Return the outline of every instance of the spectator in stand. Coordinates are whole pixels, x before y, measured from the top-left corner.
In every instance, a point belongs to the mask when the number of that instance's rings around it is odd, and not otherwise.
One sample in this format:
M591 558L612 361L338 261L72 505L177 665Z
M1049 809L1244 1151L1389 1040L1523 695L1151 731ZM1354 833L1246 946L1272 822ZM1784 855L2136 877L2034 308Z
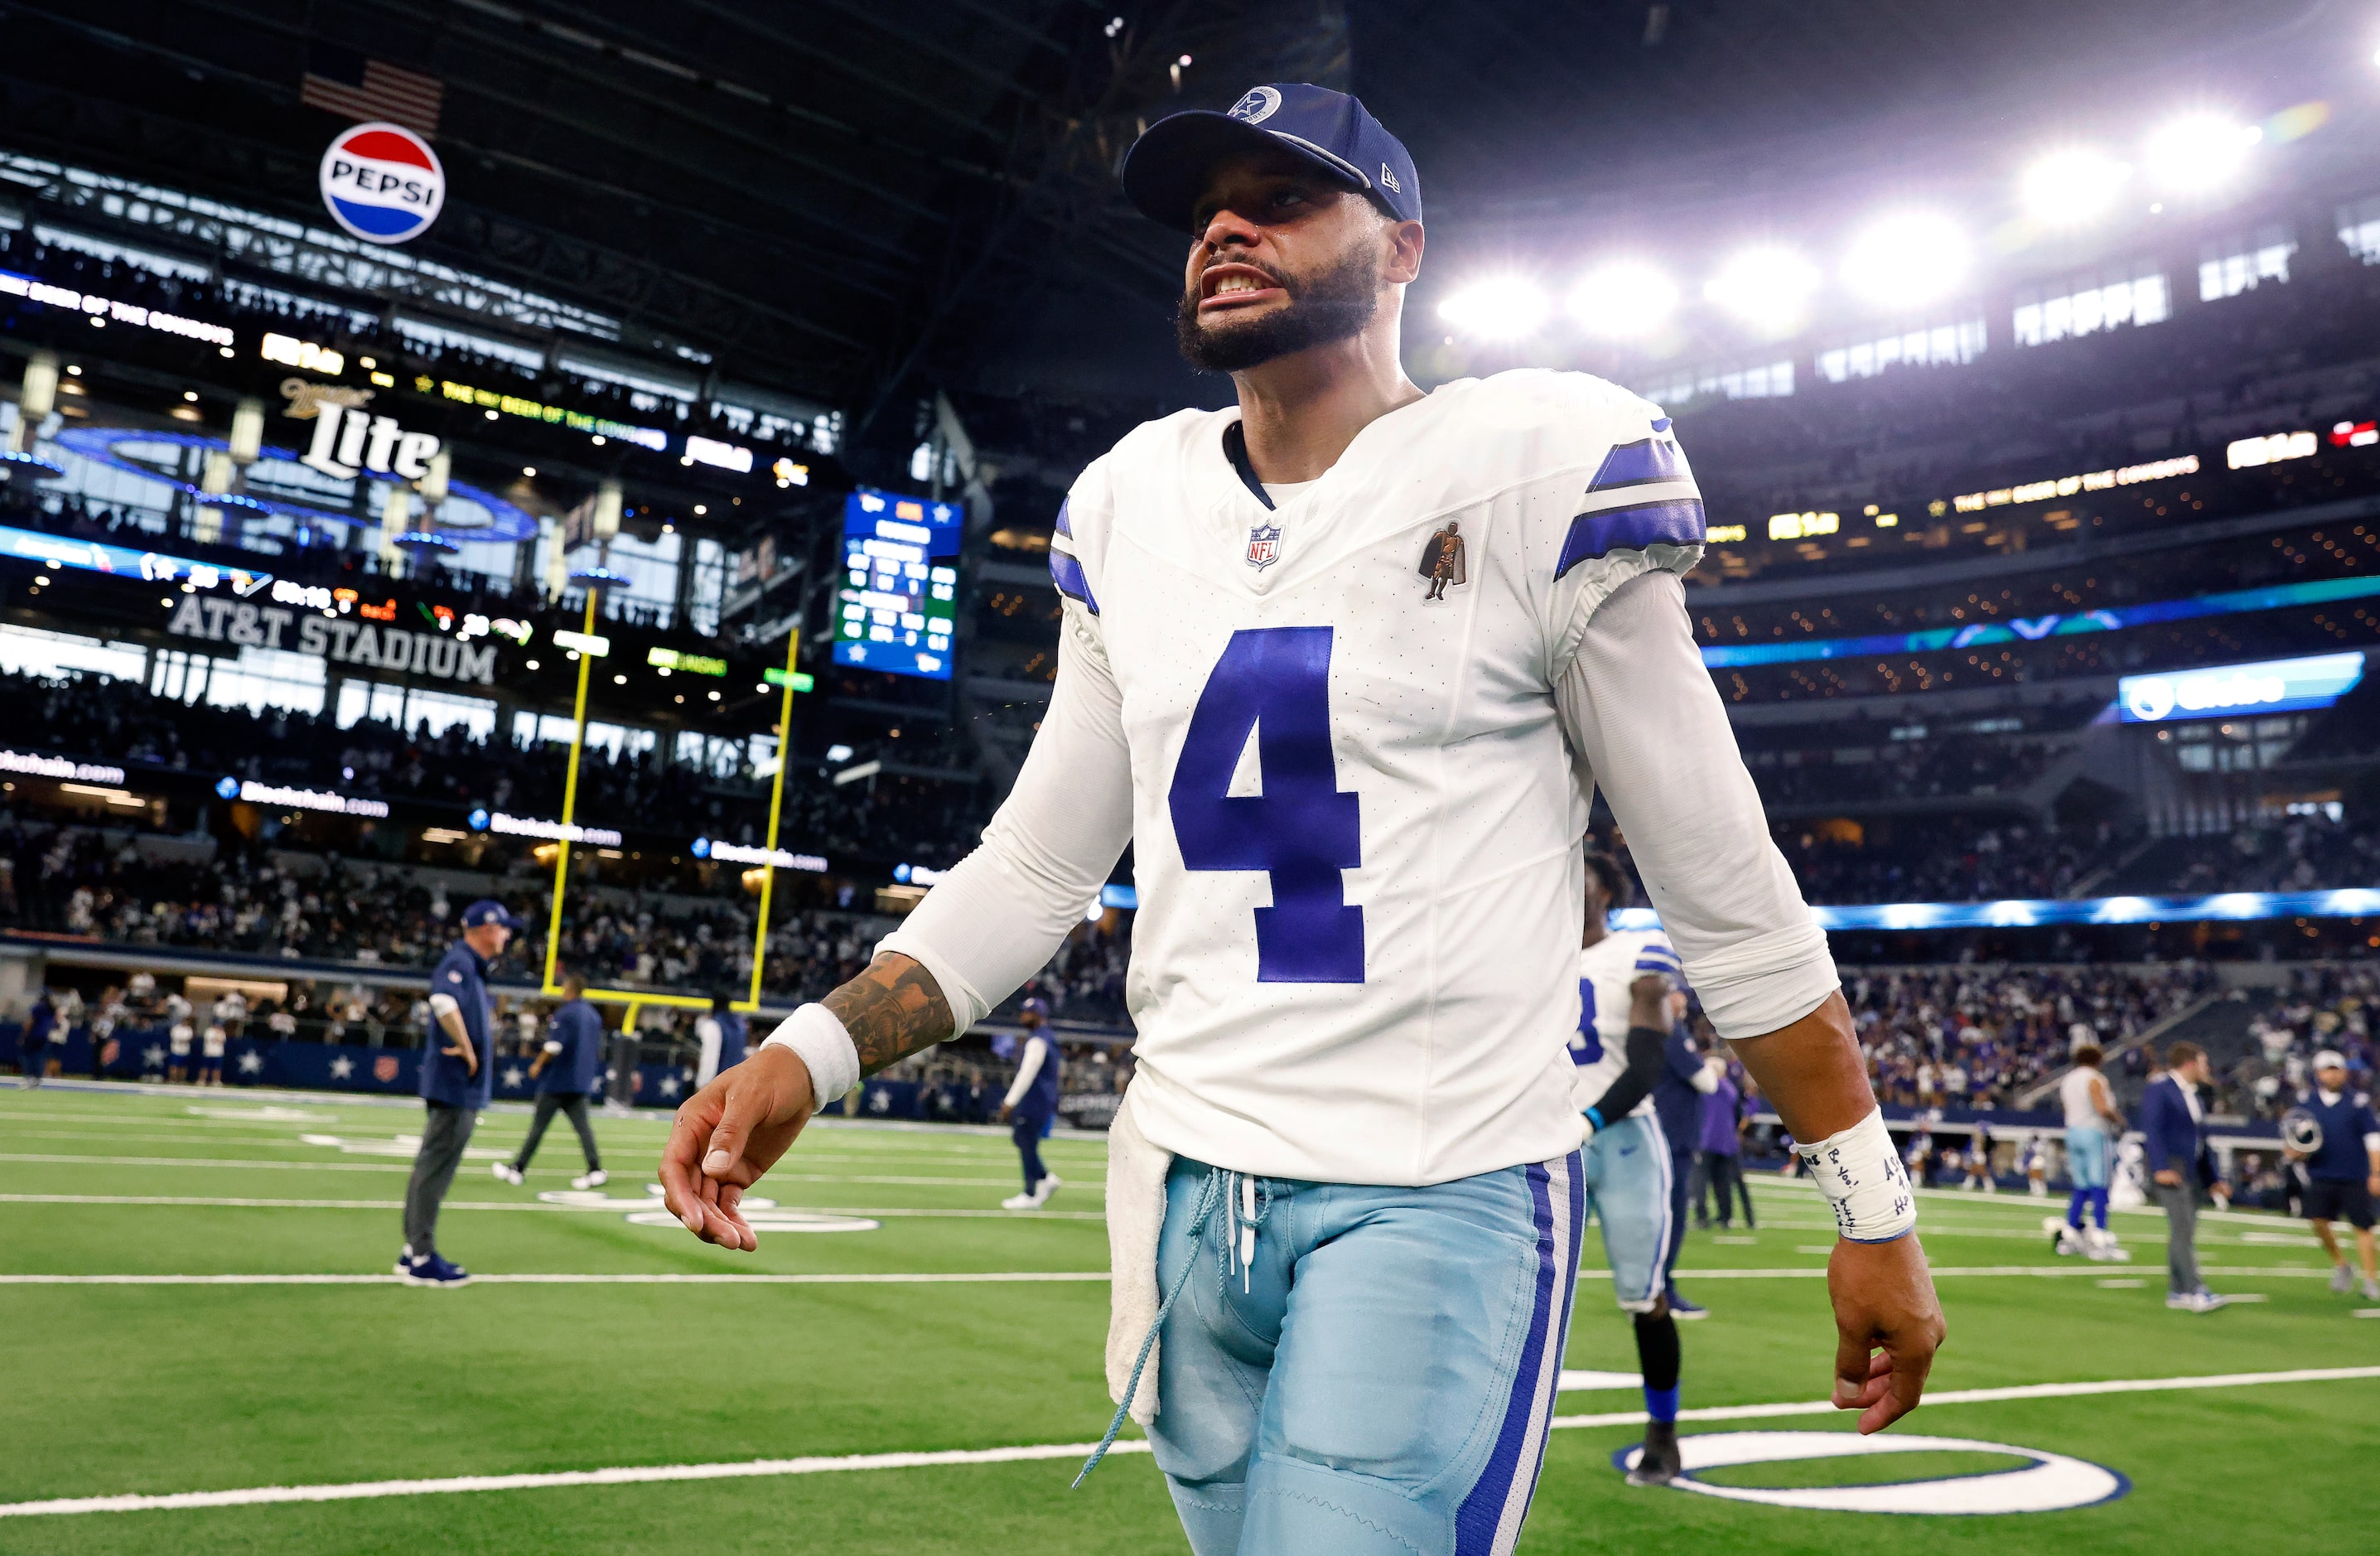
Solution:
M2210 1191L2220 1208L2228 1198L2207 1144L2201 1091L2212 1078L2204 1051L2188 1041L2176 1041L2168 1051L2166 1074L2151 1083L2143 1095L2141 1124L2145 1156L2156 1199L2165 1211L2168 1225L2168 1308L2204 1314L2228 1305L2229 1298L2208 1292L2200 1276L2194 1248L2198 1195Z
M2285 1122L2284 1152L2304 1173L2304 1212L2334 1265L2331 1291L2343 1295L2353 1289L2350 1269L2334 1230L2334 1221L2346 1220L2354 1230L2362 1271L2362 1295L2368 1300L2380 1303L2380 1251L2375 1249L2375 1200L2380 1200L2380 1117L2376 1117L2369 1096L2351 1091L2347 1058L2336 1050L2325 1050L2313 1058L2314 1088L2300 1095L2292 1112L2312 1121L2320 1140L2310 1151L2291 1144Z

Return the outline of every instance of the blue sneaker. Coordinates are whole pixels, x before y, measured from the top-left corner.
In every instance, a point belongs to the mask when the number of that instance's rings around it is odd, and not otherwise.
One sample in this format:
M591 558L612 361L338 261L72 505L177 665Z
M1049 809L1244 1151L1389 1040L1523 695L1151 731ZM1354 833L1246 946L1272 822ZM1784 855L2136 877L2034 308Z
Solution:
M458 1288L469 1283L470 1278L467 1270L438 1255L411 1256L409 1250L396 1264L395 1271L407 1285L438 1288Z
M1708 1315L1708 1308L1682 1297L1673 1290L1667 1294L1667 1301L1671 1318L1681 1321L1693 1321L1706 1319Z

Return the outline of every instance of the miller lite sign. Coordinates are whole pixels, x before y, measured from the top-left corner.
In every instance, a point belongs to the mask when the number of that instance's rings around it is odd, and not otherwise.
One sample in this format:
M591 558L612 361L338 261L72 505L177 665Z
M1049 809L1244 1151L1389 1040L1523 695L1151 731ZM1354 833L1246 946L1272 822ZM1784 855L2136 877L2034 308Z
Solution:
M336 137L323 153L319 171L319 186L327 210L344 231L368 242L387 245L404 243L428 229L442 209L446 182L442 164L425 139L400 126L378 121L352 127Z

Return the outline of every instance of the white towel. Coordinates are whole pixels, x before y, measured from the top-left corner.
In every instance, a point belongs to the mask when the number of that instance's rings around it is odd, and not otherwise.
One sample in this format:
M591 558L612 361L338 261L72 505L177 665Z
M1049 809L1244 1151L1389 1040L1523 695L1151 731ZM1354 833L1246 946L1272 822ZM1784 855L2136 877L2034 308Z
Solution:
M1148 1141L1134 1121L1129 1090L1110 1128L1106 1214L1111 1259L1111 1316L1105 1355L1110 1399L1121 1405L1141 1347L1159 1314L1158 1244L1166 1209L1166 1180L1173 1156ZM1158 1350L1152 1346L1128 1414L1146 1428L1158 1415Z

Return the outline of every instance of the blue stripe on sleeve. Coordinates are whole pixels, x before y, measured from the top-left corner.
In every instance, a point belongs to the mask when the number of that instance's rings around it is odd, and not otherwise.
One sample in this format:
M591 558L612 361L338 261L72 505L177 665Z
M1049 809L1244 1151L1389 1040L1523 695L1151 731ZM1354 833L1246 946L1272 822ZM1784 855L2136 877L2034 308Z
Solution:
M1691 479L1690 471L1676 442L1668 439L1651 438L1612 447L1588 487L1590 492L1682 479Z
M1572 519L1557 567L1557 580L1580 562L1597 558L1618 550L1643 550L1654 544L1699 545L1705 541L1706 525L1704 504L1698 498L1672 500L1580 515Z
M1071 539L1074 533L1071 527L1070 500L1063 501L1054 522L1055 533Z
M1095 615L1099 614L1099 608L1090 591L1081 563L1071 554L1053 549L1050 554L1050 564L1053 583L1062 593L1079 601Z

